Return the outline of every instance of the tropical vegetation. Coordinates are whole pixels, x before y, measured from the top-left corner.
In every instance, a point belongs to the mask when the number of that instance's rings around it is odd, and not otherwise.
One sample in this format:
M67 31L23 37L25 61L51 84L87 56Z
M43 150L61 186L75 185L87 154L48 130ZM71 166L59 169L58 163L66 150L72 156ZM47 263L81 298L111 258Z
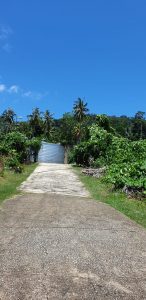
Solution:
M139 111L132 117L124 116L118 117L114 116L98 115L89 113L88 104L79 97L74 103L72 112L65 113L61 118L55 119L50 111L41 112L39 108L35 108L29 116L27 116L27 120L20 120L14 111L10 108L4 111L0 117L0 149L1 175L4 168L9 168L17 172L22 172L24 164L28 164L32 160L36 162L42 139L52 143L60 143L70 149L69 156L69 161L81 166L88 167L99 168L105 165L106 171L104 181L112 184L115 189L131 190L145 198L146 190L146 121L144 112Z
M82 172L82 168L78 167L74 167L74 170L77 174L90 193L93 199L97 200L98 201L103 202L111 206L133 220L145 227L146 227L146 200L143 199L143 201L138 201L135 199L127 197L127 195L119 190L114 190L112 189L110 184L103 182L102 178L97 179L97 178L89 176L85 176Z

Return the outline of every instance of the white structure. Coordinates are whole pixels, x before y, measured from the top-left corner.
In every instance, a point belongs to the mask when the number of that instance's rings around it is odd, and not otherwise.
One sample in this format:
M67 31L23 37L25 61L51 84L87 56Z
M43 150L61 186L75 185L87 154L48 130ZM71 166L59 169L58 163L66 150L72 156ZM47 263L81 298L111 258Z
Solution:
M38 162L49 163L58 163L62 164L64 163L65 155L65 150L63 146L59 144L55 144L49 143L43 141L42 144L41 148L38 154Z

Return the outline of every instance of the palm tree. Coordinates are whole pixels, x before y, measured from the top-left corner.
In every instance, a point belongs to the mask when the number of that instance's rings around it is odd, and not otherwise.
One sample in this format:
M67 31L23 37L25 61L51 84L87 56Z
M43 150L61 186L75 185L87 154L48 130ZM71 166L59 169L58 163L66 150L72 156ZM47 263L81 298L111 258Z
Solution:
M12 131L10 130L14 127L15 123L15 119L16 115L14 111L10 108L8 108L8 109L4 111L2 115L2 119L4 123L4 125L6 132Z
M48 111L50 110L46 110L45 114L44 115L44 133L47 139L48 138L49 140L51 131L54 121L53 120L53 115Z
M13 124L15 121L15 117L16 115L14 111L10 108L9 108L3 112L2 117L4 121L10 124Z
M77 122L75 126L74 125L73 136L74 138L77 143L81 143L79 142L87 140L88 134L88 127L86 121L84 122Z
M82 122L84 118L86 115L86 113L90 110L87 107L87 103L83 103L85 102L80 98L78 98L75 102L73 108L74 117L76 118L78 122Z
M28 118L29 122L28 121L31 131L32 138L33 137L41 136L41 135L43 132L42 123L42 119L41 114L42 114L39 109L40 108L35 108L32 112L32 114L27 116L29 117Z

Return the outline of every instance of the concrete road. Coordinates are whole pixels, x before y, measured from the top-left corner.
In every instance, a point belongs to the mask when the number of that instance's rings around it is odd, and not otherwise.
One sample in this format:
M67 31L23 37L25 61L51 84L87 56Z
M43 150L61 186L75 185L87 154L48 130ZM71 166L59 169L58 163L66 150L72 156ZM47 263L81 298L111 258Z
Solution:
M98 300L106 299L108 300L121 299L137 300L146 299L146 232L142 227L137 225L109 206L85 197L80 197L61 195L54 193L46 192L48 193L31 194L27 193L14 199L6 201L2 206L0 212L0 300L22 300L26 299L39 300L71 300L92 299Z
M83 185L79 180L77 176L72 170L71 166L66 164L55 164L41 163L30 176L21 186L20 189L23 191L33 193L53 193L65 195L79 196L83 197L87 197L90 195L89 194L85 189Z

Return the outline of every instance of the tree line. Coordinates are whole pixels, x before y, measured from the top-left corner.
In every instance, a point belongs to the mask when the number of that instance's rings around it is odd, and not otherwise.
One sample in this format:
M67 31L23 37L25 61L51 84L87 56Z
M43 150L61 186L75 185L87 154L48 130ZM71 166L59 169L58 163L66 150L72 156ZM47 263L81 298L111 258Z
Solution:
M144 112L138 111L133 117L123 116L119 117L115 116L99 115L89 113L88 104L79 97L73 104L72 112L65 113L61 118L55 119L50 111L41 112L39 108L35 108L30 115L28 115L26 121L20 120L14 111L10 108L4 111L0 117L0 164L8 168L20 173L23 169L23 163L29 163L32 159L37 162L37 156L43 140L53 143L60 143L65 146L71 146L68 158L70 163L76 163L77 165L97 168L106 167L106 173L104 179L115 187L134 192L142 197L145 197L146 191L146 121Z
M144 139L146 138L146 124L145 113L141 111L136 112L135 116L131 117L124 115L119 117L115 116L99 115L89 113L88 104L80 98L79 98L74 102L72 112L64 113L62 117L58 119L54 118L52 113L47 109L43 114L39 108L35 108L30 115L27 116L27 120L25 121L20 120L16 114L13 109L9 108L2 113L0 117L0 133L1 137L6 134L12 132L19 132L26 135L28 139L36 138L43 139L49 142L56 143L61 143L64 145L73 145L77 144L82 141L86 141L89 136L89 127L93 124L97 124L107 130L109 128L113 130L117 136L121 136L133 141Z

